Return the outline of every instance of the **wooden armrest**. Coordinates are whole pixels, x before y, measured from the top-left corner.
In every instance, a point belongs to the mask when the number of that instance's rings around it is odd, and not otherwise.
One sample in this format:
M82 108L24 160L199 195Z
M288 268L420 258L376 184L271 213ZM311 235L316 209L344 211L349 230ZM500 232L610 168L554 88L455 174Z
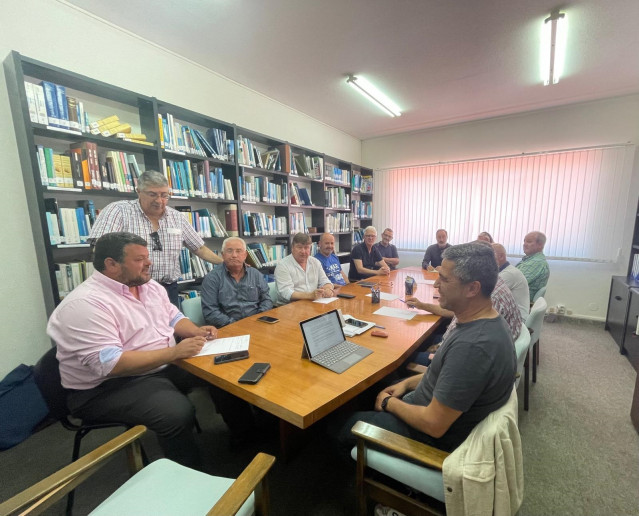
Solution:
M360 421L353 426L351 432L359 438L378 447L383 448L407 458L421 463L427 466L441 470L442 469L444 460L448 457L449 453L425 444L370 424Z
M427 370L427 367L423 365L412 362L406 364L405 369L409 372L416 374L425 374Z
M33 511L41 512L71 491L79 484L98 470L117 452L126 447L134 444L136 440L146 432L146 427L139 425L127 431L80 458L76 461L61 469L6 501L0 504L0 515L11 514L32 504L34 506L28 508L21 514L27 514Z
M275 462L275 457L260 452L243 471L241 474L207 514L207 516L226 516L237 513L253 491L255 491ZM256 505L258 504L257 495L256 493Z

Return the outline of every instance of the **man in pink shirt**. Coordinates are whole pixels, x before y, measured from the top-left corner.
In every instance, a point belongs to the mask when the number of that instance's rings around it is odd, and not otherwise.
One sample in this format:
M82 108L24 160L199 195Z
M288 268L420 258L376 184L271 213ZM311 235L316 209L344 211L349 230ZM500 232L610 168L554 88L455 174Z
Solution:
M119 232L103 235L96 243L93 275L68 295L52 314L47 329L49 336L56 342L62 385L69 390L67 402L72 414L94 422L123 422L131 425L142 424L155 431L167 457L186 466L200 469L200 460L193 435L194 408L184 393L203 382L172 364L175 360L191 357L199 353L205 341L216 337L217 329L213 326L198 327L171 304L165 289L151 278L149 253L145 239L130 233ZM177 345L174 336L183 338Z

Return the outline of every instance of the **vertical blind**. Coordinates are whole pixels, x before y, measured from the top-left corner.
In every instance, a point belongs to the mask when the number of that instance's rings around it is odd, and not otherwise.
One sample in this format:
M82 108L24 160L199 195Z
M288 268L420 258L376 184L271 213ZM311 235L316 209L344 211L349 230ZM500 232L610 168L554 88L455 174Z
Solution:
M551 258L590 261L614 261L622 244L623 228L629 193L634 146L622 146L585 149L538 154L398 168L375 171L375 194L373 206L373 216L379 232L388 226L394 230L394 245L405 250L423 250L434 241L437 228L447 229L452 244L474 240L481 231L488 231L498 243L503 243L509 255L521 255L523 238L528 231L540 230L548 236L544 253Z

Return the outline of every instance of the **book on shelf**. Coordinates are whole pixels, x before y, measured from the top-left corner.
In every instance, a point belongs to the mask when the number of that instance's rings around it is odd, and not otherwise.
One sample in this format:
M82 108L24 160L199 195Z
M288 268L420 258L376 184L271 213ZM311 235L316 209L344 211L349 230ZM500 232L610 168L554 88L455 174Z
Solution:
M24 81L25 89L31 123L39 123L44 125L48 125L48 120L45 97L43 87L41 84L35 84L28 81Z
M66 97L66 89L63 85L54 84L55 90L56 100L58 108L59 116L59 121L60 127L66 129L70 129L67 100Z
M62 299L89 277L93 274L94 270L93 264L89 261L73 261L75 262L63 263L55 263L56 269L55 273L59 296Z
M142 133L133 133L119 132L115 134L116 138L122 139L126 141L130 141L133 140L137 143L148 140L146 134Z
M228 236L239 236L238 210L236 205L229 205L224 208L225 220L225 228Z
M361 176L360 194L361 193L373 194L373 176Z
M111 115L109 116L90 123L89 126L92 129L97 129L101 127L101 126L105 126L114 122L119 122L119 117L116 115Z
M40 84L43 89L48 122L48 125L54 127L62 127L60 119L60 115L57 100L57 92L54 84L48 81L42 81Z
M63 182L63 186L66 188L74 188L74 182L71 164L71 158L67 155L60 155L59 158L61 163Z
M82 131L82 126L80 121L79 108L79 103L77 98L69 96L66 97L67 107L67 114L69 126L69 129L77 131Z
M71 165L73 184L74 188L84 188L84 176L82 159L81 155L70 150L67 153L70 159Z

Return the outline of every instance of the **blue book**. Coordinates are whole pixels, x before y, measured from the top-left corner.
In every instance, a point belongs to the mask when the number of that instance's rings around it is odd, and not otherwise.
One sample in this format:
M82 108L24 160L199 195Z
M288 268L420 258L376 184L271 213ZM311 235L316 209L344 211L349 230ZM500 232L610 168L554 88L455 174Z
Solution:
M60 121L60 115L58 107L56 85L47 81L42 81L41 84L43 88L46 108L49 125L55 127L62 127Z
M46 213L46 217L48 229L50 240L50 244L53 245L57 245L59 242L54 229L54 222L51 213L47 211Z
M58 109L60 126L69 130L70 126L69 121L68 107L66 93L66 87L56 84L55 83L57 106L58 104Z
M223 199L225 198L224 191L224 177L222 172L222 168L216 167L217 180L218 182L217 184L218 198Z
M76 207L75 211L77 220L80 239L81 243L85 243L88 236L88 230L86 222L85 213L84 209L81 207Z

